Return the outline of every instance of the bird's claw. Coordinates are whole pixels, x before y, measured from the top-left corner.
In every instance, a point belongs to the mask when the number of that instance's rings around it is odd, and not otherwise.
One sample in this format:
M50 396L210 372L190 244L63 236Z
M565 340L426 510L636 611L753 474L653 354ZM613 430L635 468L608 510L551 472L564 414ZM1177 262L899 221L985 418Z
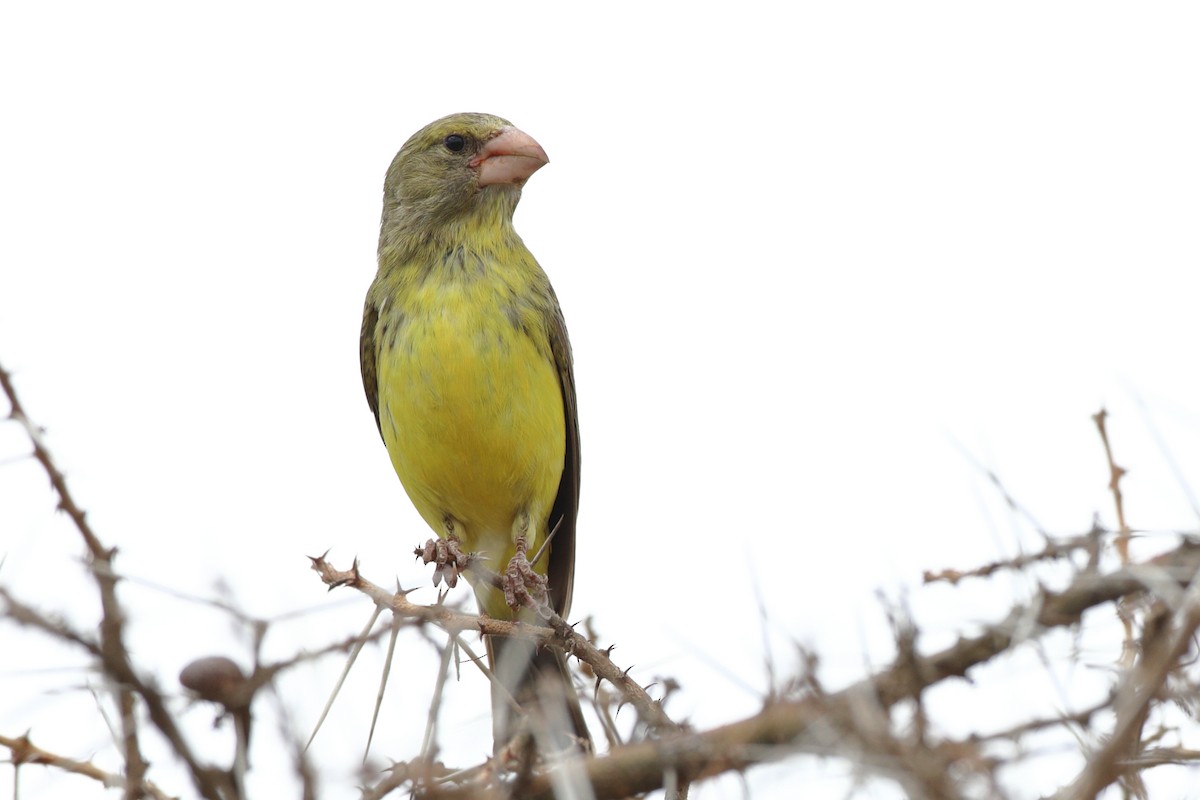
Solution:
M533 607L545 602L547 594L547 585L545 577L536 572L528 560L523 542L519 542L517 550L508 565L502 580L506 603L513 610L523 607Z
M471 559L471 554L463 552L456 537L445 539L429 539L424 546L415 549L414 554L422 559L424 564L436 563L433 581L435 588L444 579L448 587L452 588L456 586L459 577L467 568Z

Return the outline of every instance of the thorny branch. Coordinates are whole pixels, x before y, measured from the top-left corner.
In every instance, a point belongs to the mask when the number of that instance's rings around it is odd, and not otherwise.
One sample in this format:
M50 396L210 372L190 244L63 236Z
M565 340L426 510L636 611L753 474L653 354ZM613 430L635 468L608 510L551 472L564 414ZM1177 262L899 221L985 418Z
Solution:
M1115 464L1102 410L1095 418L1104 445L1120 527L1116 542L1121 564L1104 569L1111 534L1098 528L1080 536L1047 540L1040 551L970 569L926 573L926 582L984 580L1001 571L1027 571L1064 559L1077 571L1061 589L1042 588L999 621L938 651L922 652L917 625L902 614L892 616L898 655L890 666L835 692L826 689L816 677L817 655L804 652L804 669L781 695L771 694L757 714L710 730L696 731L670 720L663 707L598 648L559 617L545 614L546 626L521 624L461 613L441 604L417 605L364 579L357 568L337 571L321 556L312 563L328 586L351 586L402 621L446 631L446 647L469 648L461 634L472 632L522 637L576 656L597 678L597 697L608 697L601 685L614 686L616 702L633 706L644 729L639 741L613 742L607 754L561 760L522 777L522 797L557 798L565 771L586 781L597 800L680 786L799 754L841 758L865 773L893 779L912 797L957 798L972 795L971 784L999 797L1006 793L998 772L1020 756L1002 753L994 746L1055 728L1073 731L1084 749L1086 766L1054 796L1063 800L1092 797L1118 781L1133 795L1144 795L1141 772L1159 765L1200 763L1196 747L1161 743L1169 728L1155 713L1167 702L1196 707L1200 683L1189 660L1200 622L1200 544L1187 540L1154 558L1131 564L1127 554L1129 532L1119 482L1124 470ZM242 788L231 772L198 763L154 681L138 674L124 643L126 614L119 602L113 549L104 546L70 493L42 438L17 400L9 374L0 369L0 383L12 406L10 417L24 428L63 510L85 542L102 612L99 638L87 634L0 589L0 609L6 619L82 649L98 659L117 691L123 775L34 746L27 736L0 735L14 765L39 764L122 789L126 798L170 796L148 780L138 721L142 708L185 766L200 796L234 800ZM1083 629L1086 611L1119 603L1126 620L1137 623L1136 662L1120 672L1110 696L1083 709L1043 715L998 732L947 737L924 705L927 691L961 676L979 680L976 668L1059 628ZM436 761L427 735L423 754L411 762L397 762L378 782L363 789L363 798L381 798L402 790L424 798L508 798L511 785L494 762L454 770ZM260 664L250 673L194 670L188 679L200 694L249 719L252 699L286 666L362 645L358 636L277 664ZM308 761L296 756L306 798L315 796ZM611 719L610 709L597 705L600 719ZM395 635L396 625L368 636ZM209 659L202 667L221 667L220 659Z
M33 455L45 471L58 498L58 508L68 516L83 539L89 556L88 568L98 587L102 612L98 654L106 675L116 688L126 770L125 798L135 800L141 796L147 765L140 751L136 704L140 700L152 721L180 759L186 763L197 791L208 800L221 800L221 786L211 770L199 763L178 727L159 689L136 673L124 641L125 617L116 592L118 579L113 567L116 550L103 545L69 490L64 476L55 463L44 441L41 428L33 424L22 407L8 372L0 367L0 384L10 403L10 418L24 429L33 447Z
M833 694L814 693L800 699L776 702L750 718L702 733L669 732L659 739L617 747L607 755L588 759L583 766L597 798L620 797L662 788L665 769L673 770L682 781L694 781L798 753L824 754L845 753L848 742L857 741L862 749L889 766L885 771L895 777L895 763L912 763L916 757L942 759L919 770L926 778L919 796L954 796L944 784L934 792L930 783L943 784L947 766L971 763L973 771L985 762L971 746L949 744L933 754L906 746L890 732L889 710L901 701L915 699L926 689L946 679L965 676L969 670L1052 629L1081 624L1086 610L1145 592L1186 585L1200 569L1200 546L1187 540L1181 546L1146 563L1109 572L1080 574L1062 591L1043 590L1030 604L1014 608L1005 620L934 654L906 658L866 680ZM314 567L330 585L350 585L402 615L411 615L456 633L469 630L530 638L546 646L567 647L552 630L453 612L443 606L420 606L371 584L354 569L339 573L321 559L314 559ZM475 784L456 790L448 788L427 791L428 797L504 796L499 788L494 795L476 795L481 789ZM536 776L527 786L531 798L552 797L551 773ZM1180 633L1169 652L1173 658L1181 655L1189 638ZM1050 547L1047 557L1057 557L1058 550Z
M362 576L356 563L349 570L339 571L332 567L323 556L311 557L312 567L331 588L346 586L356 589L371 598L377 605L388 608L400 617L408 617L435 624L451 634L474 632L519 638L558 648L587 664L600 679L606 680L618 688L625 700L633 706L642 721L656 731L672 732L681 727L666 715L660 704L613 662L609 657L550 609L543 609L550 627L543 627L454 611L443 605L421 605L410 602L404 592L390 593ZM471 570L481 569L473 564Z
M1129 543L1131 536L1131 530L1126 521L1123 496L1120 487L1120 482L1127 471L1115 463L1107 429L1108 410L1101 408L1092 418L1098 430L1104 449L1110 473L1109 489L1113 495L1119 529L1116 541L1116 548L1123 562L1127 562L1129 558Z
M0 746L6 747L10 752L10 762L16 766L28 764L47 766L69 773L80 775L96 781L105 787L128 788L125 776L104 771L90 762L73 759L53 753L33 744L28 735L17 737L11 737L0 734ZM170 796L148 781L144 781L140 788L139 797L142 792L153 800L169 800Z

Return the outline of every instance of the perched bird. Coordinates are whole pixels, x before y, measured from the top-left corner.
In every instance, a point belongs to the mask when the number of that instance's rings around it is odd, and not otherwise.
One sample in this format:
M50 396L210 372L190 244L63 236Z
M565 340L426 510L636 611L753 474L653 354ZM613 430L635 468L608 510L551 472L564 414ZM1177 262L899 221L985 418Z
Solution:
M562 312L548 278L515 231L511 220L525 181L549 160L536 140L497 116L466 112L438 119L413 135L394 158L386 175L376 277L367 294L361 334L361 367L366 396L396 472L416 509L441 539L425 545L426 562L438 561L435 584L443 575L452 586L469 553L485 558L488 568L505 573L504 591L466 572L482 612L499 619L534 619L520 602L545 590L550 606L562 616L568 614L572 590L580 458L572 357ZM562 654L515 639L487 637L488 660L507 692L493 686L493 731L497 753L518 730L509 695L560 745L574 739L587 746L587 732ZM553 532L546 554L535 558Z

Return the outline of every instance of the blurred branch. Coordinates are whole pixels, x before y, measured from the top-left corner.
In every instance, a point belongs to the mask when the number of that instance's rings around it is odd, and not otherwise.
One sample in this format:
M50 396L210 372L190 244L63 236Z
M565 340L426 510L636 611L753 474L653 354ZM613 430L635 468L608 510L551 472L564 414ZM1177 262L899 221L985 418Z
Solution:
M1186 655L1200 626L1200 573L1193 561L1191 583L1180 605L1172 612L1163 611L1148 620L1143 640L1142 657L1135 668L1125 673L1112 706L1117 718L1115 726L1103 746L1089 755L1087 766L1074 782L1055 797L1064 798L1093 798L1103 789L1127 773L1129 766L1137 761L1143 748L1142 733L1152 702L1157 698L1171 671L1177 668L1182 657Z
M1034 553L1024 554L1008 559L1001 559L967 570L943 569L936 572L927 570L923 573L923 583L945 582L955 585L966 578L983 578L990 577L1000 571L1019 571L1032 566L1054 560L1068 558L1079 552L1086 552L1089 556L1091 563L1097 563L1103 543L1104 530L1097 527L1083 535L1064 538L1047 538L1042 549Z
M33 764L56 768L65 772L89 778L100 783L106 788L118 788L129 789L124 776L104 771L89 762L68 758L43 749L33 744L30 740L28 734L15 738L0 734L0 745L9 748L11 763L18 767L27 764ZM170 796L148 781L143 781L138 792L138 797L144 795L156 800L169 800Z

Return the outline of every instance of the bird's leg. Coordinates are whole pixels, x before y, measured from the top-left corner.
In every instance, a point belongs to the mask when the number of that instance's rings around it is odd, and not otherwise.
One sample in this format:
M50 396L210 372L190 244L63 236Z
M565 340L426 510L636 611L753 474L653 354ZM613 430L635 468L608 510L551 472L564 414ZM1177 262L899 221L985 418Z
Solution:
M524 606L535 606L546 601L547 587L545 578L534 570L527 557L528 543L529 516L526 511L520 515L514 527L515 552L507 567L503 579L505 599L508 606L514 610Z
M448 587L452 588L456 586L459 576L467 567L471 559L471 554L463 552L460 545L460 539L457 533L457 522L448 516L444 519L445 531L445 538L429 539L423 547L419 547L414 550L415 555L421 558L425 564L432 562L436 564L433 580L435 588L444 578Z

